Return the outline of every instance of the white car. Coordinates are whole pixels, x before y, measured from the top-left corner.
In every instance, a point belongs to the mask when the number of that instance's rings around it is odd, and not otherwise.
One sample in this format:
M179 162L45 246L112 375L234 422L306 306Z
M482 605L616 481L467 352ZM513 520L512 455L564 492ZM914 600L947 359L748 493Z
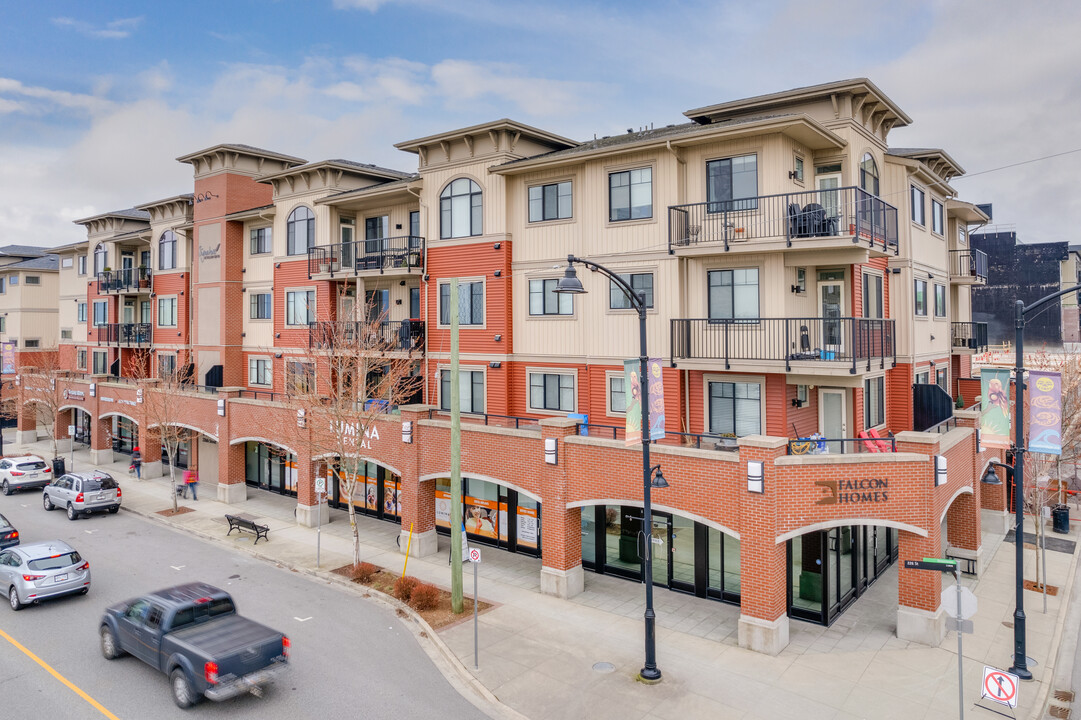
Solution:
M15 491L29 489L42 489L53 481L52 468L40 457L32 456L11 457L0 460L0 490L5 495L9 495Z

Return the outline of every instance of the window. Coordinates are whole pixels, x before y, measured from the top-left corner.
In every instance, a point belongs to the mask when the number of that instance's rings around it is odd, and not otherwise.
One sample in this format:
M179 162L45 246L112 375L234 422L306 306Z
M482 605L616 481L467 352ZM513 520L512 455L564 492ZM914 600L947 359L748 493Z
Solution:
M94 301L93 306L93 326L102 326L108 323L108 301Z
M870 428L883 425L885 421L884 408L884 377L879 377L865 379L864 387L864 421L865 427Z
M77 303L77 322L86 322L87 318L87 303L81 301Z
M802 406L809 403L809 389L808 385L796 385L796 398Z
M60 336L62 340L68 340L72 339L72 329L61 329L61 333Z
M266 358L251 358L249 361L249 385L272 386L272 381L271 360Z
M915 186L911 186L911 217L912 221L922 226L926 226L925 211L925 192Z
M172 297L170 298L158 298L158 310L157 325L160 327L177 327L177 298Z
M916 384L929 384L929 371L922 371L916 373L915 380Z
M383 215L384 216L370 217L365 219L365 236L366 240L375 240L389 237L389 216Z
M459 295L458 299L459 311L459 324L464 325L484 325L484 285L482 281L459 283ZM450 325L450 282L444 282L439 285L439 297L440 325Z
M160 236L158 249L159 261L159 270L166 270L175 269L177 265L177 235L171 230L167 230Z
M63 257L61 260L61 268L72 268L74 264L72 257Z
M290 213L287 222L287 255L305 255L308 249L314 245L315 239L315 216L311 209L304 206L299 206Z
M25 278L26 285L40 285L40 276L27 275Z
M81 370L85 370L87 365L87 351L84 349L78 349L76 355L76 362L77 368Z
M608 377L608 388L609 410L609 414L624 414L626 411L626 402L625 379L624 375L613 375Z
M27 339L24 344L25 348L30 349L35 349L40 347L40 340L36 339Z
M939 235L944 235L944 225L943 204L932 198L931 204L932 210L932 231Z
M799 156L795 156L794 163L795 180L802 183L804 180L804 170L805 164L803 158Z
M732 434L740 436L759 434L761 430L761 385L757 383L717 382L709 382L709 432L716 434Z
M480 371L459 371L459 388L460 408L461 412L483 413L485 408L484 385L484 373ZM451 400L450 389L450 370L440 370L440 409L449 409Z
M609 174L609 203L610 211L609 220L612 222L648 218L652 218L652 169L650 167Z
M530 372L529 377L529 406L531 410L570 412L574 412L575 406L574 376L569 374Z
M938 284L934 284L934 314L936 318L942 318L946 316L946 289L944 285Z
M573 315L573 295L566 293L555 293L558 279L538 279L529 281L529 312L530 316L555 315Z
M2 294L6 292L6 278L2 277L0 277L0 294Z
M572 184L569 180L559 183L535 186L528 188L529 222L536 222L561 219L567 219L572 217Z
M947 368L938 368L936 371L936 383L943 391L949 392L948 387L948 372Z
M409 213L410 231L410 237L420 237L420 215L419 211L412 211Z
M272 319L272 297L271 293L267 293L260 292L249 294L250 314L250 319Z
M706 162L707 176L707 201L711 204L707 207L709 212L724 212L757 209L757 161L756 154Z
M627 282L635 292L644 297L645 307L650 308L654 307L653 278L653 273L633 273L631 274L619 274L620 278ZM633 305L623 289L616 284L610 281L610 309L632 309Z
M459 178L448 184L443 190L440 196L440 238L455 238L481 235L483 231L482 210L482 191L476 182L468 178Z
M927 300L926 296L927 288L927 282L923 280L915 280L915 315L927 317Z
M964 245L967 243L966 228L962 225L958 225L958 240L959 244Z
M77 257L77 273L80 275L86 275L87 269L87 258L84 254Z
M158 368L159 372L158 376L161 378L172 378L176 372L176 362L177 356L174 354L158 354Z
M5 333L6 331L6 317L2 316L0 316L0 333Z
M708 296L709 316L710 320L725 319L757 318L759 313L758 294L758 268L753 268L708 271L709 298Z
M16 274L14 274L9 277L9 286L17 286L19 283L19 276Z
M105 351L95 351L93 354L93 374L107 374L108 366L108 353Z
M409 303L410 313L409 317L412 319L419 319L421 316L420 298L420 287L414 287L409 289L410 296Z
M286 362L286 377L287 389L299 392L306 392L314 388L314 365L310 363L292 361Z
M102 273L107 265L107 250L104 244L99 244L94 251L94 270L95 274Z
M879 319L884 317L883 306L883 278L877 274L863 273L863 317L868 318L877 318Z
M308 325L315 322L315 290L301 290L299 291L290 291L286 293L286 325Z
M263 227L261 228L253 228L250 233L250 255L266 254L272 251L272 227Z
M864 154L860 166L860 185L861 189L873 195L879 195L879 179L877 165L870 152Z

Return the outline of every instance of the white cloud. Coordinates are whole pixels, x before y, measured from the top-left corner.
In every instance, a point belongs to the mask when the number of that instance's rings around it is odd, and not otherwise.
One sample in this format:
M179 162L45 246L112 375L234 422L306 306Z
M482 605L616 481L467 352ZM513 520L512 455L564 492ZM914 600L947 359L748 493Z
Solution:
M445 60L435 65L430 73L437 89L451 107L468 108L481 99L505 108L508 102L518 111L537 116L580 115L594 109L594 104L588 100L601 88L599 83L553 80L530 76L521 69L509 64L499 63L484 64L460 60Z
M16 103L21 109L27 112L40 112L48 110L63 109L75 109L89 111L99 111L108 107L109 101L97 96L26 85L16 79L0 77L0 101L5 96L20 96L29 102ZM7 98L9 103L15 102Z
M111 21L102 26L96 26L91 23L68 17L61 17L53 18L51 22L60 27L68 27L86 36L102 39L123 39L129 37L136 28L141 24L143 17L123 18Z
M333 6L337 9L343 10L356 9L367 10L374 13L380 7L392 1L393 0L333 0Z

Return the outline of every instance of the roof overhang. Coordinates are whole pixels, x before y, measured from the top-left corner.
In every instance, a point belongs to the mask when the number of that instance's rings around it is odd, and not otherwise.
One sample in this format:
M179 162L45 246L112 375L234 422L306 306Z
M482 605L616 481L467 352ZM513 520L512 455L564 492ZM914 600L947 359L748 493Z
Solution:
M441 142L447 142L467 136L488 132L496 132L504 130L517 133L550 144L569 148L580 144L575 141L507 118L398 143L393 147L408 152L419 152L421 147Z
M261 176L257 182L269 184L276 180L292 176L298 176L307 173L335 173L340 177L345 174L363 177L390 180L399 180L409 174L373 166L354 165L329 161L314 162L292 167L279 172Z
M83 240L81 241L46 249L49 254L63 254L69 252L75 252L89 247L89 240Z
M163 206L176 205L182 204L191 205L194 198L194 194L180 194L167 198L143 204L136 206L136 209L148 211L149 212L151 208L155 208Z
M304 159L250 146L235 144L219 144L214 146L178 157L175 160L184 163L189 163L206 157L231 154L248 156L257 158L277 160L289 164L305 164Z
M956 217L967 224L985 224L990 222L990 217L977 207L975 204L955 199L951 199L946 202L947 214Z
M908 169L910 175L931 187L935 188L944 195L953 196L957 194L956 190L941 178L932 172L920 161L901 156L886 154L886 162L903 166Z
M422 180L417 179L407 182L397 182L384 185L378 185L347 191L315 200L313 204L333 206L343 208L360 207L366 207L404 200L416 199L417 195L411 190L420 190L423 186Z
M230 213L225 216L226 220L233 221L237 221L250 219L273 218L276 213L276 206L271 205Z

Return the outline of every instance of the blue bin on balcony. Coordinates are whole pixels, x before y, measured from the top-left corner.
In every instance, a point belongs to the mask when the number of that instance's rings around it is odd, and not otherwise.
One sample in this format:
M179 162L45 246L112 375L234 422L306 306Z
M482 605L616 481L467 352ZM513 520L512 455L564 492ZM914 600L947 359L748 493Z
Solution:
M836 351L830 350L823 350L821 356L823 360L836 360Z

